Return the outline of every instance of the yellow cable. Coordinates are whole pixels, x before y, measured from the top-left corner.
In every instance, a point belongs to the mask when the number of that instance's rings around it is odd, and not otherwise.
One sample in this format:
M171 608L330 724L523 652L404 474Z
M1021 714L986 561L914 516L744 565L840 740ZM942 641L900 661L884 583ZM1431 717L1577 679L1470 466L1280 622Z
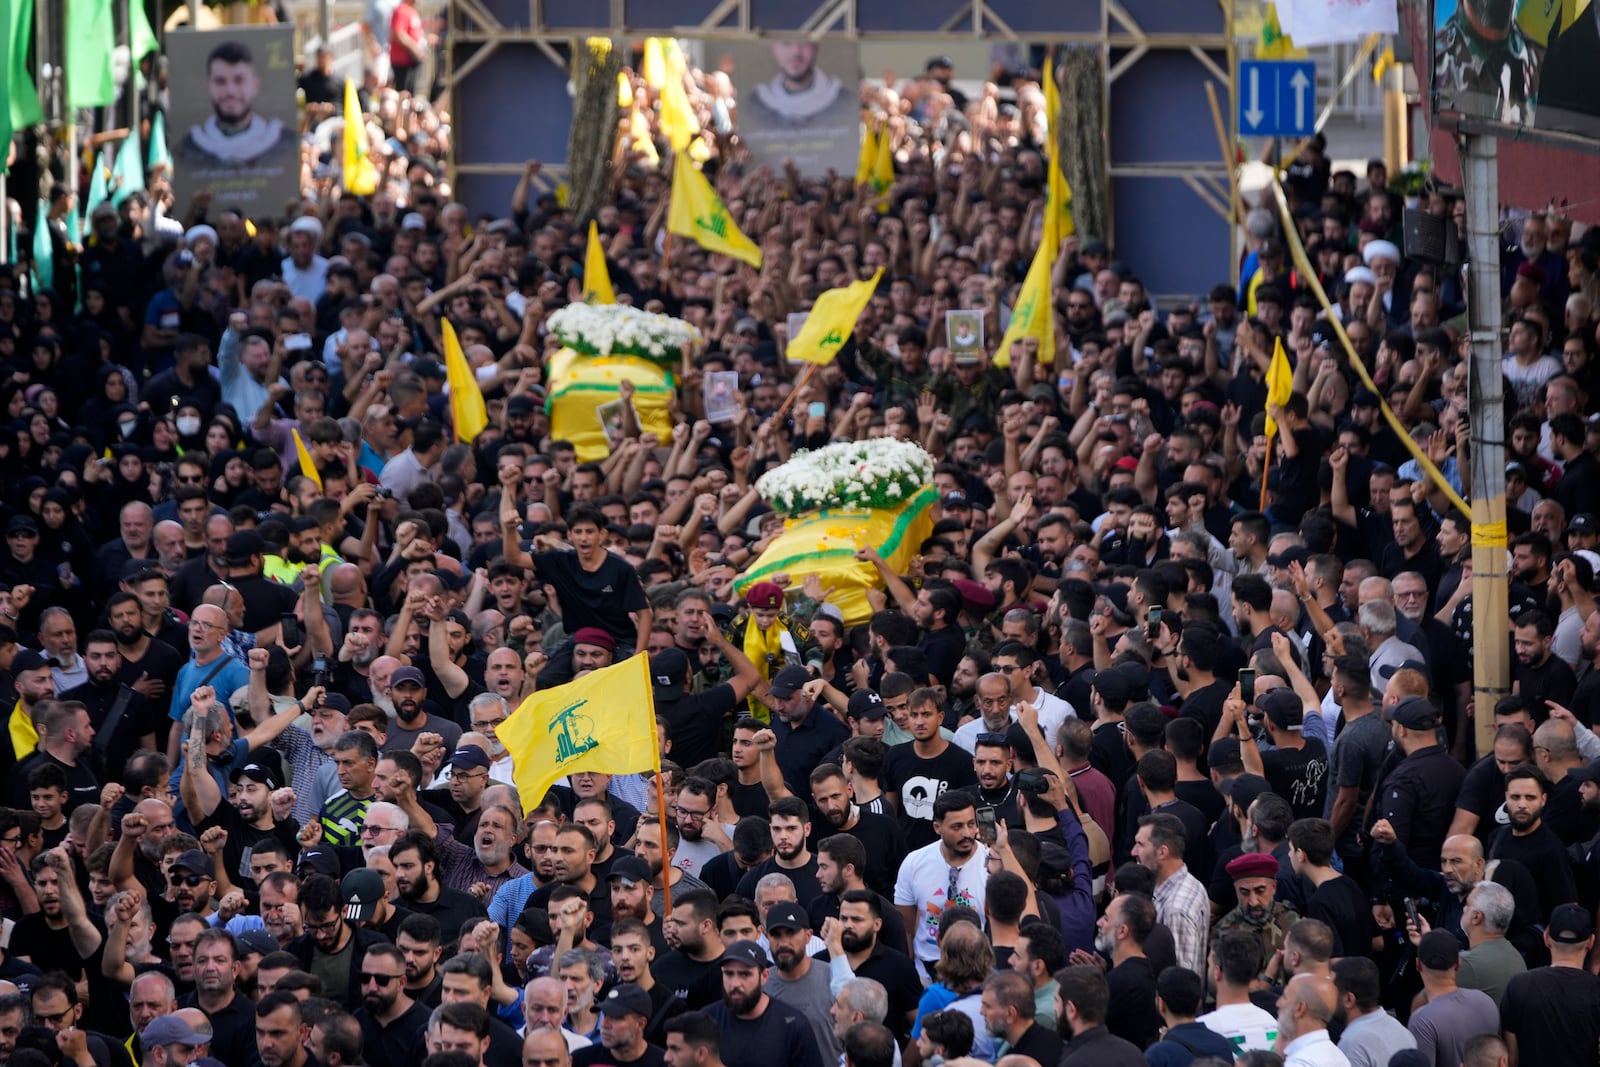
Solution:
M1473 548L1504 549L1508 543L1507 531L1507 525L1504 519L1496 522L1477 524L1473 524L1471 532Z
M1471 517L1471 508L1449 484L1440 471L1419 447L1395 415L1358 355L1339 318L1333 313L1332 305L1307 257L1280 183L1275 176L1271 185L1280 216L1285 238L1296 266L1318 300L1358 375L1367 388L1378 396L1381 413L1394 432L1439 490L1466 516ZM1373 299L1380 299L1375 292Z

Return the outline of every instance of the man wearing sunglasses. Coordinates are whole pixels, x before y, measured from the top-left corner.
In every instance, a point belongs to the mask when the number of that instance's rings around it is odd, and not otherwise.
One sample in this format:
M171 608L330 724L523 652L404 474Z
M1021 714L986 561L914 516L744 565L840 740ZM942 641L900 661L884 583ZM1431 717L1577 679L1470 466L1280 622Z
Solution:
M383 934L364 925L373 918L376 901L358 892L345 893L333 878L316 873L302 881L299 898L306 933L286 945L284 950L299 958L303 970L324 977L325 995L352 1010L363 1005L363 995L369 987L363 981L364 973L404 973L403 962L372 959L370 967L366 955L374 949L391 944Z
M361 994L360 1005L353 1013L361 1028L364 1059L376 1064L400 1064L410 1062L422 1046L430 1013L427 1007L408 996L404 990L405 958L401 950L391 945L382 944L371 947L363 959L359 974Z

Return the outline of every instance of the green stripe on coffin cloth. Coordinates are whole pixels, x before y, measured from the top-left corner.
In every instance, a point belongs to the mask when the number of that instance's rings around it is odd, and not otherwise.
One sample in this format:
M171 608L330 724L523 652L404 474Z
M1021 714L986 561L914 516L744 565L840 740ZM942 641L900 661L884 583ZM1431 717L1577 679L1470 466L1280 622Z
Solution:
M618 402L620 383L625 379L634 383L633 405L642 431L655 434L662 443L670 442L672 429L670 402L673 388L671 374L649 361L627 356L589 357L563 347L550 360L548 409L553 439L571 441L581 462L599 461L611 453L601 424L600 407Z
M867 588L883 588L873 564L855 559L856 549L870 544L896 573L903 573L933 529L932 505L938 500L937 490L926 485L899 507L888 509L853 510L835 509L804 513L788 520L783 531L734 584L741 594L750 586L778 574L787 574L791 586L798 587L807 574L817 573L823 587L834 587L828 599L840 609L848 626L868 622L874 612L866 595Z

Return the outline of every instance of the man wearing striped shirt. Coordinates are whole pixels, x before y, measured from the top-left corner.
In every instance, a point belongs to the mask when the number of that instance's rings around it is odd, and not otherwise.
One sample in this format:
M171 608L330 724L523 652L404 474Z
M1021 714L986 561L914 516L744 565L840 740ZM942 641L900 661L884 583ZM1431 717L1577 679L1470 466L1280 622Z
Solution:
M1133 850L1134 858L1157 876L1154 894L1158 920L1172 931L1177 965L1205 974L1210 906L1205 885L1189 872L1184 862L1185 834L1182 822L1173 814L1157 813L1140 818Z
M334 744L332 756L341 789L325 802L319 815L324 843L335 846L355 847L360 844L367 808L375 798L373 786L379 754L377 744L371 735L362 731L350 730L341 735Z

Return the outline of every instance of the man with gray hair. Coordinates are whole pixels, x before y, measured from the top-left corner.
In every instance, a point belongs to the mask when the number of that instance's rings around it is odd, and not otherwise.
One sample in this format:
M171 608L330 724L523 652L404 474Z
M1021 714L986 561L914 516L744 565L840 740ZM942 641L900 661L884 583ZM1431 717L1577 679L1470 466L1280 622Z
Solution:
M830 1011L834 1036L842 1046L845 1036L853 1027L863 1022L882 1024L888 1015L888 996L885 987L877 981L869 978L854 977L847 980L837 987ZM900 1067L900 1054L896 1046L893 1067Z
M1385 687L1388 677L1408 662L1419 665L1425 662L1423 655L1417 648L1396 638L1397 618L1393 604L1385 600L1371 600L1361 604L1358 613L1358 620L1370 650L1369 660L1373 687L1381 691Z
M1462 924L1470 947L1461 954L1457 982L1460 988L1483 990L1499 1006L1506 985L1513 976L1527 970L1521 954L1506 937L1515 909L1515 902L1511 891L1496 882L1485 880L1478 883L1469 893L1462 914Z
M1302 973L1290 978L1279 1001L1277 1046L1280 1050L1286 1067L1343 1067L1350 1062L1332 1043L1327 1030L1327 1024L1334 1014L1338 1001L1338 993L1334 979L1325 975Z
M509 783L514 782L514 766L512 758L506 747L499 739L496 732L509 716L511 709L507 699L497 692L483 692L474 697L468 708L470 731L482 736L486 742L490 759L489 778L496 782ZM500 615L491 610L488 615ZM473 633L477 634L476 622Z

